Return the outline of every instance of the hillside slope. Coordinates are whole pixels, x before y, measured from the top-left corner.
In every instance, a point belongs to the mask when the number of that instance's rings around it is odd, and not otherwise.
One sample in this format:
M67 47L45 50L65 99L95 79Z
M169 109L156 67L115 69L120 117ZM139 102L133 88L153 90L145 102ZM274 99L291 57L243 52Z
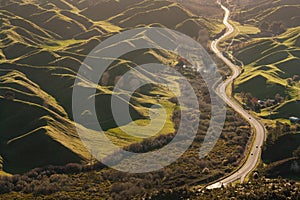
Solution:
M0 5L1 26L0 37L0 105L1 109L0 120L0 155L3 160L3 170L10 173L22 173L36 167L51 165L62 165L72 162L86 162L90 159L90 155L82 144L75 130L72 114L72 91L77 72L86 55L104 39L123 30L130 28L144 26L156 26L173 28L189 34L197 39L200 29L215 29L213 25L209 25L203 18L197 18L177 4L172 2L160 0L152 1L148 0L142 1L135 0L107 1L94 5L91 1L77 1L69 0L41 1L29 0L15 1L2 1ZM99 83L96 104L103 105L96 107L100 123L113 141L122 147L141 141L141 139L128 136L120 131L112 118L110 103L112 93L111 89L117 77L136 66L144 62L159 63L177 62L177 57L171 54L146 50L123 56L113 63L108 71L109 79L105 84ZM174 95L160 87L153 87L150 91L142 92L132 99L130 108L132 116L137 123L147 123L149 116L148 110L156 101L151 92L160 94L169 110L168 120L161 134L168 134L174 132L174 125L171 119L176 105L170 101ZM81 127L88 132L94 132L85 127ZM84 84L91 88L91 83ZM86 70L90 70L89 66L85 66ZM144 97L139 99L139 95Z
M236 58L244 62L245 66L245 72L235 81L235 92L239 93L243 92L245 93L250 92L255 97L262 100L271 99L275 99L275 95L279 94L287 100L283 104L272 108L272 115L269 117L276 118L283 118L287 119L292 116L300 116L297 101L300 97L299 94L300 90L298 81L299 81L300 72L299 68L300 62L299 45L300 31L299 27L289 29L284 33L275 38L257 39L250 44L235 53ZM262 116L269 115L266 108L266 112L262 111Z
M299 78L300 72L299 68L300 60L299 54L300 44L299 2L294 0L282 0L270 2L268 1L252 1L242 0L238 3L230 0L229 2L233 11L233 19L242 24L240 32L235 34L235 38L228 40L223 43L223 47L229 50L229 55L232 54L231 58L240 66L244 65L243 73L236 81L234 87L234 92L237 93L236 97L242 102L248 104L245 98L245 94L254 98L254 102L257 98L261 105L259 110L259 116L269 119L276 119L288 122L289 117L295 116L300 117L298 102L300 97ZM247 24L253 26L260 31L250 34L241 34ZM280 105L276 103L280 99ZM276 105L273 103L275 99Z
M237 2L235 1L229 1L232 6L236 8L235 10L236 12L235 19L244 23L247 24L249 23L254 25L258 25L264 22L271 24L274 22L281 21L284 23L287 28L295 27L300 25L299 19L299 15L300 7L298 0L289 0L267 1L263 0L261 1L257 0L253 1L241 0Z

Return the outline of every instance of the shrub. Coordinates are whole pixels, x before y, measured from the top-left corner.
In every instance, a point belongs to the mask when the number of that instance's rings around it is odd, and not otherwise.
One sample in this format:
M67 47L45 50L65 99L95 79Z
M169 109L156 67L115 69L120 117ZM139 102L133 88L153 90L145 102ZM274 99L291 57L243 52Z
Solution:
M43 183L45 184L35 186L34 189L33 194L36 195L48 195L56 192L59 191L59 188L57 184L55 183Z
M0 194L3 194L11 192L14 188L14 185L10 182L2 179L1 181L0 179Z
M210 172L209 167L208 169L207 167L203 169L202 172L204 174L209 174Z
M74 163L69 163L71 164L67 164L64 168L65 173L80 173L82 170L82 166L80 164Z

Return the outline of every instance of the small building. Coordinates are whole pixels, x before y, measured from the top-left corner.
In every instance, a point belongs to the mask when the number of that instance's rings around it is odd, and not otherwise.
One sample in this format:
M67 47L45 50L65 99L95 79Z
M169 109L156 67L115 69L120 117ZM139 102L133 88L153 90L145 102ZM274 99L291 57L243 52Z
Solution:
M289 119L291 123L300 124L300 118L294 117L290 117Z
M258 100L257 102L261 107L262 109L265 108L277 105L279 104L276 100L272 99L269 99L265 100Z
M277 101L273 99L269 99L270 103L275 104L276 102Z

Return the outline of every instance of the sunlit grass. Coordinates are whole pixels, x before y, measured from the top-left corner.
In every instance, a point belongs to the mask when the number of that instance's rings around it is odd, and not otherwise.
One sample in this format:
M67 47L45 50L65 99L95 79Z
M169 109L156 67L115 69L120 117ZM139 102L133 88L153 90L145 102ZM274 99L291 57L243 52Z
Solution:
M85 41L83 40L79 40L71 39L69 40L49 40L45 42L45 43L41 45L41 48L45 49L43 50L56 51L63 50L67 47L72 45L79 44Z
M127 145L134 142L138 142L142 141L142 138L146 138L160 135L173 133L175 132L174 125L172 121L173 112L176 107L176 105L166 100L162 100L158 102L162 107L158 109L151 109L152 112L161 113L163 109L166 111L166 118L165 120L164 115L160 115L156 116L154 120L157 121L161 122L165 122L163 128L155 135L153 135L155 131L156 130L157 130L159 123L157 124L151 124L154 125L148 128L147 128L145 132L140 132L140 130L136 128L135 124L139 126L145 126L149 125L150 121L150 119L143 119L137 120L128 124L124 127L122 128L126 128L130 132L134 132L136 136L131 136L124 132L120 127L108 130L106 134L116 145L121 146Z

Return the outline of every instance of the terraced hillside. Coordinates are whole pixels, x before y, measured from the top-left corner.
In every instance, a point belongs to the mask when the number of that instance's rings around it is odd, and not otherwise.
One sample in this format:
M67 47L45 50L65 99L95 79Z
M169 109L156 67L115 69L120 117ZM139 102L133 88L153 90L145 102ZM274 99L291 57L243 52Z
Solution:
M143 1L135 0L107 1L97 4L92 1L58 0L24 0L18 1L10 0L0 2L1 29L0 36L0 142L0 156L3 170L10 173L21 173L33 168L48 165L62 165L72 162L87 162L91 157L81 142L75 130L72 114L72 87L81 63L89 52L103 40L114 34L132 27L149 26L167 27L178 30L197 38L200 30L204 29L216 31L216 27L206 19L196 17L175 3L161 0L147 0ZM118 128L113 120L109 102L112 94L112 87L117 77L135 66L144 62L172 63L176 65L178 59L175 55L151 50L144 50L130 54L117 59L108 70L106 80L101 82L97 87L99 93L96 98L97 110L99 120L110 138L118 145L125 147L142 139L125 135ZM156 101L153 93L160 94L162 103L168 108L168 120L160 134L174 133L174 125L171 119L177 104L170 102L174 95L161 87L153 86L150 90L142 91L131 99L131 114L137 123L143 124L148 123L149 114L148 110ZM87 132L96 132L85 127L80 127ZM90 70L88 65L85 70Z

